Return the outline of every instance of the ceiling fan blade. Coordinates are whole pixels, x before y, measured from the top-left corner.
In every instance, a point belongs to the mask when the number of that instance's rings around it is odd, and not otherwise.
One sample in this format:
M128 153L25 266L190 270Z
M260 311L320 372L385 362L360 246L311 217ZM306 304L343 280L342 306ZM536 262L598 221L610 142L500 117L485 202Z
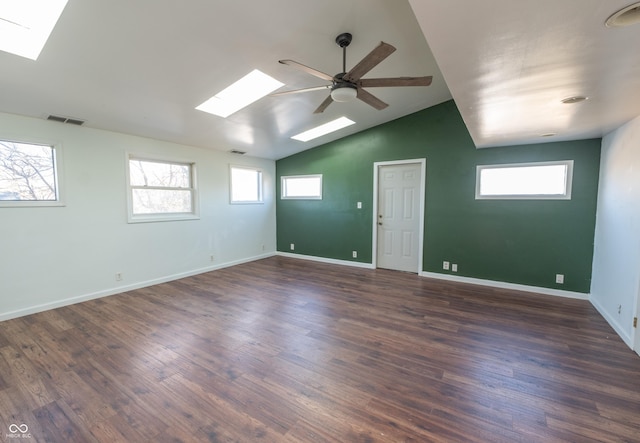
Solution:
M382 101L373 95L361 88L357 88L357 98L368 104L378 110L382 110L388 106L388 104Z
M397 49L393 46L382 41L379 46L378 46L367 55L344 76L343 79L350 82L354 82L360 79L364 75L385 59Z
M314 114L322 113L333 101L333 100L330 94L320 105L314 112Z
M327 74L292 60L279 60L279 63L287 65L298 69L310 74L327 81L333 81L333 77Z
M386 78L364 79L359 80L357 83L359 87L384 87L407 86L429 86L432 82L432 76L426 76L422 77L406 77Z
M293 94L301 93L319 90L323 90L330 89L332 85L325 85L323 86L312 87L306 88L293 90L278 92L270 94L268 95L271 96L277 96Z

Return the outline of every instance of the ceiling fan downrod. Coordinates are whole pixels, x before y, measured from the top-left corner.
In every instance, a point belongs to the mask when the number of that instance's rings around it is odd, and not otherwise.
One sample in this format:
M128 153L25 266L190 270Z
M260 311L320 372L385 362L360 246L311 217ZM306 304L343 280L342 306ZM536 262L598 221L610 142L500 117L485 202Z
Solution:
M348 47L352 40L352 34L348 33L343 33L339 35L338 35L335 40L338 45L343 49L343 66L342 73L346 73L346 48Z

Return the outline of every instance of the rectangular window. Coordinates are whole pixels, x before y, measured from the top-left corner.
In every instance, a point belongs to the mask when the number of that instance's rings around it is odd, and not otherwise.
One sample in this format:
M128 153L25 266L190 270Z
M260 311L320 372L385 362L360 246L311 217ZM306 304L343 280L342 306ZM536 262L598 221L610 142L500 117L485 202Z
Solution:
M530 163L495 165L478 165L476 179L476 199L571 199L571 191L573 160Z
M262 171L259 169L241 166L230 166L230 202L236 204L242 204L263 203L263 186Z
M61 205L59 184L60 148L50 145L0 140L0 207L15 206L52 206Z
M290 176L283 176L281 179L281 199L322 199L322 177L321 173L316 175Z
M195 178L195 167L194 163L188 163L139 158L134 156L129 156L128 163L129 213L129 222L165 221L197 218L197 214Z

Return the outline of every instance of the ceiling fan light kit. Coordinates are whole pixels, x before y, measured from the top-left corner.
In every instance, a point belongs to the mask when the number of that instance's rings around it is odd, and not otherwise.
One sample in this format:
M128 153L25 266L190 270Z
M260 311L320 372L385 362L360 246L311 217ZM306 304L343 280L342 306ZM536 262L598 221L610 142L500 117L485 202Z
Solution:
M327 85L280 92L271 95L274 96L306 92L324 89L330 89L330 94L313 113L321 113L333 102L348 102L357 98L378 110L385 109L389 105L364 89L364 88L377 87L420 86L429 86L432 81L432 76L365 79L360 79L397 49L391 45L383 41L350 70L346 71L346 49L352 41L352 35L348 33L341 33L336 37L335 42L343 51L342 72L332 76L292 60L280 60L279 63L293 67L326 81L331 81L332 85Z
M354 100L357 96L357 88L346 84L338 85L333 88L330 94L333 101L340 102L348 102Z

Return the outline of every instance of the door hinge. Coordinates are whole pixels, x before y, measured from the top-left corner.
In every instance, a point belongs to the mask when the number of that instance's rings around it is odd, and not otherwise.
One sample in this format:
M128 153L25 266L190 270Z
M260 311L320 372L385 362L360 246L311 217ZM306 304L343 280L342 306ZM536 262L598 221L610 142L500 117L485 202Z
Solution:
M636 328L637 328L638 318L636 317L634 317L633 322L633 327Z

